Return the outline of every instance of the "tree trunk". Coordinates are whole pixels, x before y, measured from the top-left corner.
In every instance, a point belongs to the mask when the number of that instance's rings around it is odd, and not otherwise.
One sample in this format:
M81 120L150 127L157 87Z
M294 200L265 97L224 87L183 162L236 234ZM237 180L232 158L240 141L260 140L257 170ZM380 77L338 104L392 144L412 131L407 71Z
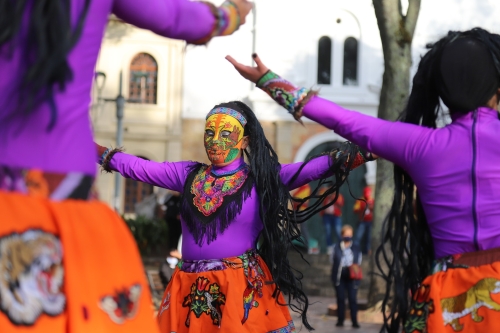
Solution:
M420 0L409 0L408 12L404 16L402 12L401 0L373 0L374 7L382 42L384 57L384 72L378 112L378 118L395 121L405 107L409 91L411 60L411 45L420 7ZM376 274L371 274L370 288L368 298L369 306L374 307L383 299L386 287L385 282L378 274L374 258L375 250L380 246L382 237L382 225L388 214L392 204L394 195L393 170L393 164L380 158L377 163L377 172L375 198L374 217L372 233L372 250L371 271Z

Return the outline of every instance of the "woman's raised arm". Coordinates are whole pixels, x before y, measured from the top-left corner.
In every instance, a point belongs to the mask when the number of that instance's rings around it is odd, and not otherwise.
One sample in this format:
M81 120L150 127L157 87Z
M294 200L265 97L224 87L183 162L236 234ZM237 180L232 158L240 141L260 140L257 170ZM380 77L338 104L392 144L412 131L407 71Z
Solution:
M415 163L430 142L429 138L435 130L406 123L388 121L372 117L353 111L349 111L334 103L316 96L316 92L296 86L269 70L262 62L256 54L252 55L257 65L256 67L242 65L229 56L225 58L231 62L237 71L245 78L253 82L278 103L284 107L298 120L303 116L315 121L332 130L348 140L373 153L406 168Z
M245 23L245 18L252 8L252 3L245 0L238 0L226 1L218 8L209 3L185 0L114 0L112 11L121 19L140 28L147 29L165 37L185 40L194 44L203 44L209 41L212 37L232 34L240 25Z

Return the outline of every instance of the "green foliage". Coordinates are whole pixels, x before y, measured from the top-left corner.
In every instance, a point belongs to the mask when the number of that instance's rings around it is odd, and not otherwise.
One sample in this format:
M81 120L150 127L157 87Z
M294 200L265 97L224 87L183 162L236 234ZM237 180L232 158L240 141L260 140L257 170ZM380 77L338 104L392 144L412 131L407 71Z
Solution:
M142 256L147 255L147 256L157 254L163 255L168 233L167 223L165 221L158 219L150 219L143 216L139 216L135 219L124 219L132 233Z

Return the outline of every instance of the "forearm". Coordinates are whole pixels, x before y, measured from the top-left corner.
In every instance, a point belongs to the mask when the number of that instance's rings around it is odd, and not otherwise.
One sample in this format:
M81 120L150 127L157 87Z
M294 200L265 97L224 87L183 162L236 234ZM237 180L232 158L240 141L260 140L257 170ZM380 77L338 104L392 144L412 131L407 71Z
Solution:
M269 71L257 81L257 86L270 95L276 102L284 107L298 120L303 116L315 121L334 131L348 140L377 155L387 159L404 167L409 165L418 157L423 141L431 135L432 129L406 123L385 121L356 112L347 110L336 104L316 96L314 91L298 87Z
M213 37L219 35L228 35L238 29L239 25L239 15L229 3L224 3L223 6L217 8L209 3L185 0L115 0L113 11L118 17L129 23L141 28L150 30L165 37L184 40L196 44L202 44L207 42Z
M177 191L182 193L185 180L189 171L197 163L193 162L166 162L160 163L147 160L115 150L106 150L106 148L101 146L97 146L98 154L101 153L99 160L101 162L103 169L110 172L113 171L119 172L122 176L153 185Z
M301 162L290 164L283 164L280 175L283 182L290 190L297 188L312 181L329 177L333 175L337 167L344 170L348 167L352 170L369 161L373 160L370 154L351 143L347 142L338 145L340 146L323 156L317 157L307 162Z

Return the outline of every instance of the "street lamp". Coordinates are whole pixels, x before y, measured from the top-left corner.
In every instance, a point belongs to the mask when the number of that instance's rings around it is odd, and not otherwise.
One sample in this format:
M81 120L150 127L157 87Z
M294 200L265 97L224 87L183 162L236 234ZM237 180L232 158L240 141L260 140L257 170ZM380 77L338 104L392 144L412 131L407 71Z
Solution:
M122 94L122 88L123 82L122 75L122 71L120 71L119 82L119 87L118 96L115 98L102 98L101 94L105 84L106 80L106 74L103 72L95 72L95 82L98 94L98 102L102 101L107 102L115 102L116 108L117 127L116 138L116 147L121 147L123 144L123 126L124 108L126 100ZM115 173L115 180L114 203L114 209L118 212L120 209L120 203L121 181L119 173Z

